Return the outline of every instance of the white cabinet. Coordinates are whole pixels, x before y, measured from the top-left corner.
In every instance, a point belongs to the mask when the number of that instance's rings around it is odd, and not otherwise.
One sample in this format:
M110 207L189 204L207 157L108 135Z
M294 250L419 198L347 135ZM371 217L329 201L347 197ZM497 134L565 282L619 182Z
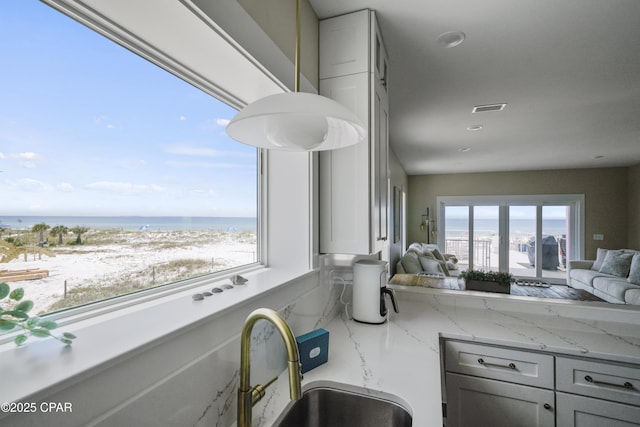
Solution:
M447 427L468 426L558 426L593 427L609 426L640 427L640 366L595 359L571 357L559 354L454 340L444 340L444 369Z
M386 83L388 60L373 11L365 10L320 21L320 93L339 102L352 109L368 127L368 138L356 146L320 153L320 253L367 254L376 253L387 247L389 196L388 145L388 99Z
M457 341L446 341L445 351L447 420L447 427L470 426L504 427L517 426L555 426L553 379L554 371L553 356L545 354Z
M483 378L447 373L446 377L447 393L447 427L463 426L486 427L528 427L555 426L555 417L553 409L554 401L554 394L553 390L544 389Z
M579 427L616 426L640 426L640 367L590 359L580 359L557 356L556 362L557 416L557 426L567 425Z
M640 407L623 404L600 399L591 398L559 392L556 393L557 407L557 426L592 427L623 427L640 426Z

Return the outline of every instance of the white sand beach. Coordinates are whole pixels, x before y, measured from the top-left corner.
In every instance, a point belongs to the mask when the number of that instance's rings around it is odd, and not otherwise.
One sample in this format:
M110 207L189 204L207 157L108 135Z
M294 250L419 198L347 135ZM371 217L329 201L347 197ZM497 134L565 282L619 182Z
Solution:
M7 263L0 263L0 270L40 269L49 271L49 276L43 279L16 281L10 283L12 289L22 287L25 291L25 298L34 301L33 315L50 311L51 305L63 298L66 280L68 294L76 287L108 287L117 282L129 281L143 283L145 288L151 285L155 274L156 284L168 283L177 280L250 263L256 261L256 246L255 235L230 232L198 231L148 231L130 232L124 231L90 232L83 236L84 244L72 246L64 245L47 249L57 255L53 257L29 253L25 262L24 255ZM193 264L189 260L198 261Z

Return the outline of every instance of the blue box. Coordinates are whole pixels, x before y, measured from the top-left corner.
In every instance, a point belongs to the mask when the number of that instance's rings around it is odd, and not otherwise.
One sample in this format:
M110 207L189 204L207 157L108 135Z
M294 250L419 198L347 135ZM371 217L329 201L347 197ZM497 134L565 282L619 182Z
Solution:
M329 342L329 332L326 330L321 328L296 337L300 358L300 362L302 366L301 372L303 373L307 372L316 367L327 362L328 358Z

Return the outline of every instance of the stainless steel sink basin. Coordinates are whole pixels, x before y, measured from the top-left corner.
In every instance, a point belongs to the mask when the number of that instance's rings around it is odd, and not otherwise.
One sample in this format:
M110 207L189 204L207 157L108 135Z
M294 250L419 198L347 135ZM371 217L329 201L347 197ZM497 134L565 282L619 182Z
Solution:
M305 386L300 400L290 402L272 427L412 427L412 414L407 404L401 399L396 396L355 386L327 381L316 381Z

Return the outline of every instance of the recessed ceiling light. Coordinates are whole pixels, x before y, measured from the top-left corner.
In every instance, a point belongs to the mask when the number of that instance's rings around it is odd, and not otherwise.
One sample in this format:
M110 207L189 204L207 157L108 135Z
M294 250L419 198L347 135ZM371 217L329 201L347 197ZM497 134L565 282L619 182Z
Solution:
M471 148L467 147L463 147L459 148L459 151L462 152L467 152L471 151Z
M468 132L469 131L478 131L483 129L485 127L482 125L474 125L467 127Z
M437 39L437 44L442 47L449 48L455 47L459 45L464 41L466 36L464 32L458 31L451 31L440 34Z
M473 107L472 113L488 112L501 111L505 109L507 104L505 103L498 103L500 104L495 104L477 105Z

